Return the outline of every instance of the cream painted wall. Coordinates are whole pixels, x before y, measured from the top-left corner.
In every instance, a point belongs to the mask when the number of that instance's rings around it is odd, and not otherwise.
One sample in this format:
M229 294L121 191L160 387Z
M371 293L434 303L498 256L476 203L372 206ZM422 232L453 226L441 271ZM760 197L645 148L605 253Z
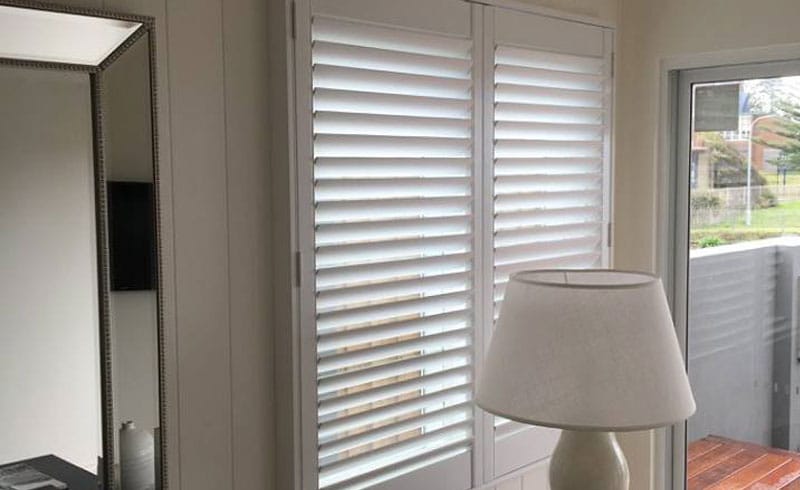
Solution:
M618 35L616 139L616 190L615 213L616 263L617 267L655 270L655 250L657 169L656 160L659 113L659 65L666 58L690 54L800 42L800 33L795 25L800 12L800 3L794 0L772 0L761 2L742 0L621 0ZM636 450L625 449L629 459L634 452L644 465L649 458L656 489L664 471L661 434L650 438L639 435L634 444Z
M600 19L604 21L617 22L618 18L619 0L520 0L521 2L570 13L575 14L583 15Z

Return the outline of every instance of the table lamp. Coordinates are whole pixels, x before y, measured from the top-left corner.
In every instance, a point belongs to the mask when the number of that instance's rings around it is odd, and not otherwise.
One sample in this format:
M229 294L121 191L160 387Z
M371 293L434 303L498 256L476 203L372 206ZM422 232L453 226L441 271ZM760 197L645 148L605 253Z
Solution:
M476 403L488 412L523 423L563 429L550 463L551 490L628 490L630 471L613 432L642 430L671 425L683 421L693 414L696 408L663 288L658 278L645 273L604 270L536 270L516 273L510 278L496 328L492 337L483 371L477 381Z

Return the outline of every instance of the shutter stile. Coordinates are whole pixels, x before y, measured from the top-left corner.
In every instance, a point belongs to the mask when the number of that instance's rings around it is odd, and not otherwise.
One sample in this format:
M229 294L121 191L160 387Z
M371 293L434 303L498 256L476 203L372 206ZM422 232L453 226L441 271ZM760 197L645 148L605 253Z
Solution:
M319 16L312 18L312 80L316 274L319 488L362 488L469 450L472 436L473 243L472 138L472 40Z

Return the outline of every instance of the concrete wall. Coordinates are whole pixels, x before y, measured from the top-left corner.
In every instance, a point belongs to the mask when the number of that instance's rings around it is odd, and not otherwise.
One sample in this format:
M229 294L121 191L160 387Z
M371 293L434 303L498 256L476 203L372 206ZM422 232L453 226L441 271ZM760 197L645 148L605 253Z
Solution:
M0 242L0 386L3 390L0 405L0 464L53 453L94 473L101 450L97 278L94 207L92 134L88 75L76 73L48 72L7 67L0 70Z
M784 237L694 251L691 258L689 302L689 374L698 407L697 413L689 420L688 440L692 441L712 434L795 451L800 450L800 394L796 389L800 375L798 359L798 292L800 272L800 238Z
M689 297L689 375L698 408L688 425L688 440L693 441L711 434L771 446L772 440L773 342L777 318L792 313L776 311L777 279L781 251L773 240L717 247L696 251L691 258Z

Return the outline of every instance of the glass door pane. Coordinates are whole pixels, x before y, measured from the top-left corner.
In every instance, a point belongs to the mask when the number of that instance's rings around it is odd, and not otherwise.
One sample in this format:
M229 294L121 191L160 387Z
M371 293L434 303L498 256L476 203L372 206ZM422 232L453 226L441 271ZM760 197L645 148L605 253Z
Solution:
M733 80L692 84L689 172L689 219L688 316L687 338L689 375L698 406L697 413L687 423L687 489L721 488L778 488L797 479L800 486L800 366L796 339L800 269L800 76Z

